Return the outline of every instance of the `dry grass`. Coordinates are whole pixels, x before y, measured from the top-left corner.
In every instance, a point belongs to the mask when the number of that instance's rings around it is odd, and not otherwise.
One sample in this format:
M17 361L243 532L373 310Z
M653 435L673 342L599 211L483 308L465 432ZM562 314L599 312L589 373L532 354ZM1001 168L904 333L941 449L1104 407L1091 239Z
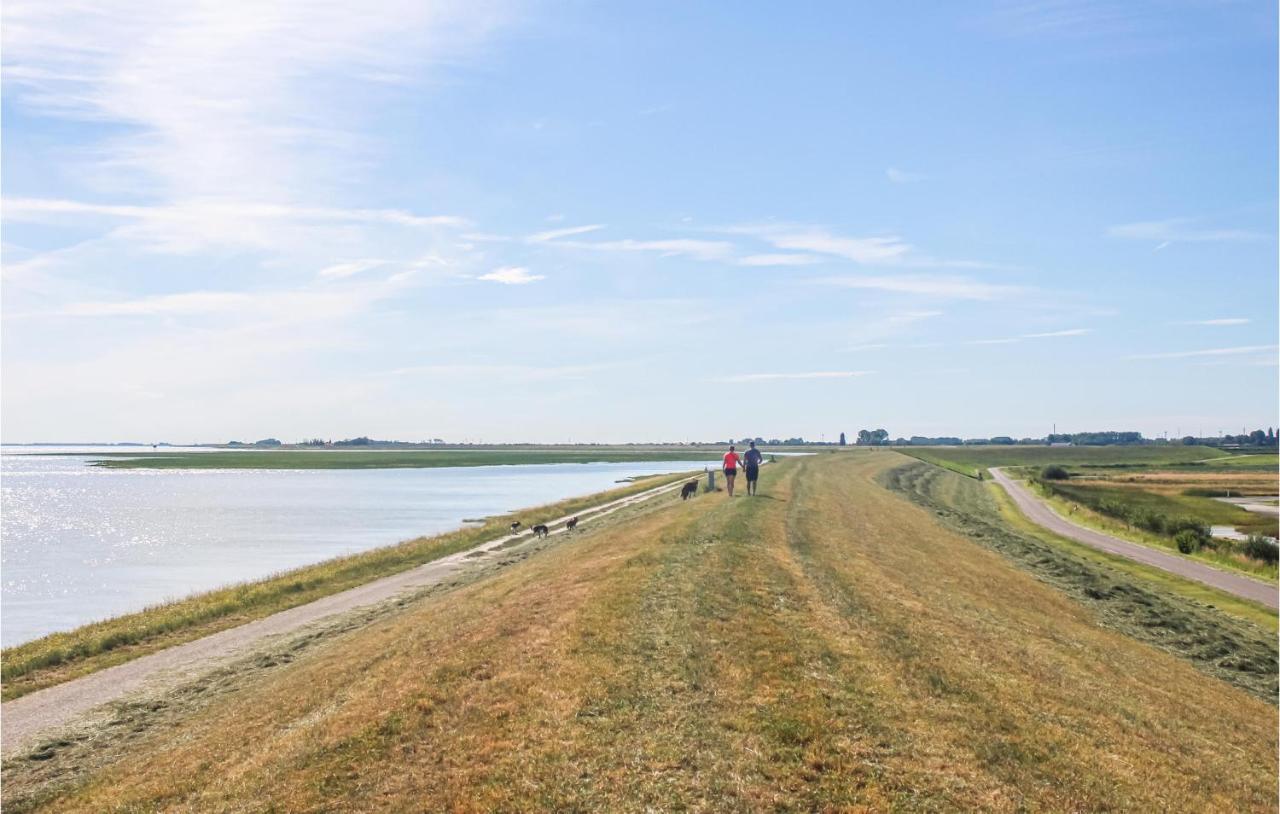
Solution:
M51 635L5 649L2 655L3 700L8 700L167 648L294 607L467 549L508 534L509 515L490 517L483 523L432 537L423 537L313 564L255 581L217 589ZM526 528L687 477L688 473L647 477L620 488L517 512Z
M764 471L760 499L708 495L563 543L492 579L417 605L301 659L255 687L155 736L86 784L45 803L50 811L403 811L1110 810L1273 811L1275 802L1277 708L1194 670L1187 662L1098 625L1092 611L935 521L932 514L874 483L875 474L904 460L895 454L850 454L784 462ZM7 812L29 804L8 798Z

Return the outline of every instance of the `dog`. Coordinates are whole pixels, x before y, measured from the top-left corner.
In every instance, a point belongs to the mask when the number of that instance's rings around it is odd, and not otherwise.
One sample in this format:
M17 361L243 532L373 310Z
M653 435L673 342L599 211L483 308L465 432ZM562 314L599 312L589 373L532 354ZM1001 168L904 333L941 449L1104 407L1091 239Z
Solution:
M579 519L577 516L571 518L566 522L565 526L567 531L573 531L578 523Z
M689 481L682 486L681 494L682 501L688 499L696 494L698 486L697 481Z
M545 524L537 524L532 527L532 531L535 537L539 537L544 538L548 536L549 530Z
M510 533L514 534L518 531L521 526L521 521L513 521L509 527Z

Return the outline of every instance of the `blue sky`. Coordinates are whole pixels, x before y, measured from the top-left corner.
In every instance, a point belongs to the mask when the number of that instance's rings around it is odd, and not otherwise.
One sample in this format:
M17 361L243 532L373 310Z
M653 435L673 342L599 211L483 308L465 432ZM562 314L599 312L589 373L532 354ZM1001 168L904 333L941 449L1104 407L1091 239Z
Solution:
M1277 423L1277 52L1274 2L1101 3L1078 0L944 4L639 3L209 2L14 3L3 8L3 439L11 442L66 439L203 441L356 436L491 441L642 441L802 435L814 439L883 426L892 434L1041 435L1050 430L1138 429L1150 435L1231 432Z

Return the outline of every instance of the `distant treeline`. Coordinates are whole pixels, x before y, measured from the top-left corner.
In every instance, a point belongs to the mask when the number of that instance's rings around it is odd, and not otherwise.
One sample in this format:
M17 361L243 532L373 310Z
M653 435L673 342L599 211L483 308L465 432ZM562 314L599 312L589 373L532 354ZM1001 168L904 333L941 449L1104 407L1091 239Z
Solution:
M1070 444L1079 446L1180 444L1235 448L1245 447L1262 449L1277 447L1277 435L1273 427L1245 434L1203 438L1188 436L1176 440L1144 438L1139 431L1122 431L1054 433L1040 438L1000 436L986 438L936 437L916 436L891 438L885 429L859 430L853 443L858 446L961 446ZM437 446L462 447L483 446L529 446L525 444L493 445L489 444L451 443L439 438L414 442L379 440L364 436L336 441L312 438L287 446L329 448L419 448ZM843 446L847 444L845 434L840 432L837 441L813 441L798 437L780 438L744 437L738 440L673 442L636 442L624 444L607 444L603 446L681 446L745 444L753 442L759 446ZM233 440L225 446L238 448L251 447L265 448L286 446L277 438L268 438L249 443ZM600 446L591 443L554 446Z

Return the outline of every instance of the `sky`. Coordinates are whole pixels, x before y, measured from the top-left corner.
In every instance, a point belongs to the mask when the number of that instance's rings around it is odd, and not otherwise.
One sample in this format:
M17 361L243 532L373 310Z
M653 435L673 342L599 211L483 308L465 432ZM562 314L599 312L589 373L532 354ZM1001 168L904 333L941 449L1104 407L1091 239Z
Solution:
M354 437L491 442L686 441L748 436L826 438L881 427L896 435L1042 436L1051 431L1138 430L1150 436L1212 435L1277 424L1277 30L1275 2L1007 0L967 3L598 3L248 0L8 1L3 5L1 438L8 443L70 440L199 442Z

